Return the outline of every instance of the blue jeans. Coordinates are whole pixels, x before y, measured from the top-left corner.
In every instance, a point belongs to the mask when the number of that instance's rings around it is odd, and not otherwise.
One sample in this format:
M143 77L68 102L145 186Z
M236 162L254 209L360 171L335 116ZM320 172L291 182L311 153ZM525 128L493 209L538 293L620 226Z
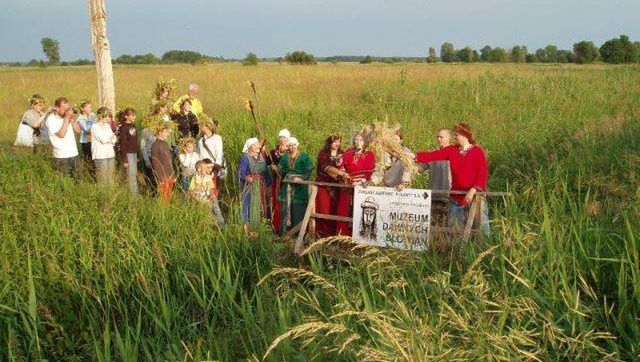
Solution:
M462 206L456 202L452 200L449 205L448 214L448 219L449 227L460 230L464 228L466 224L469 212L469 206ZM490 232L489 219L488 204L485 199L481 213L481 223L480 228L482 232L485 236L489 236ZM477 225L473 225L477 227Z
M127 159L128 167L126 168L126 172L130 191L133 195L138 195L137 174L137 153L127 153Z
M188 193L191 181L191 178L194 176L187 176L183 174L181 174L180 177L180 185L184 193Z

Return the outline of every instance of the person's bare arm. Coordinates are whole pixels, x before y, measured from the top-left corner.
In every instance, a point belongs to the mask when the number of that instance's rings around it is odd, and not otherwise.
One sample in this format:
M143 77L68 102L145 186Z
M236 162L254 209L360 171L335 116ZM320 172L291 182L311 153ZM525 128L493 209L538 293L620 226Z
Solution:
M44 121L46 115L41 115L37 120L33 122L33 128L39 128L42 124Z
M65 118L64 117L63 122L60 128L56 133L55 131L55 135L60 138L64 138L67 132L68 127L69 123L69 119Z
M78 119L73 119L71 124L73 129L76 134L79 134L82 130L81 126L77 120Z

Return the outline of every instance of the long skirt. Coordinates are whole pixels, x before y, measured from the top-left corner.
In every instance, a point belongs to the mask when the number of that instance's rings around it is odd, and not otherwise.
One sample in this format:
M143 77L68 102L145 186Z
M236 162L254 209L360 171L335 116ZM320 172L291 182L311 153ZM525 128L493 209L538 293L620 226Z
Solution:
M353 200L354 194L353 189L341 189L339 193L337 209L337 216L352 217L353 209ZM348 222L338 221L336 224L336 231L338 235L347 236L352 236L352 223Z
M14 143L15 146L34 147L34 129L28 125L20 123L18 129L15 142Z
M292 202L287 208L287 203L281 201L280 204L281 210L283 211L281 220L280 233L279 235L282 236L291 229L303 221L306 212L307 206L307 202L300 203Z
M266 191L263 180L260 178L254 178L254 180L246 185L242 193L242 212L243 224L248 225L251 229L255 229L260 223L263 218L266 218Z
M316 213L330 215L336 215L337 213L339 191L334 188L324 187L318 187L318 190L316 198ZM316 219L316 233L321 238L333 236L337 234L336 229L336 223L334 220Z
M281 218L281 212L280 201L278 200L279 188L279 179L278 181L273 182L270 188L271 194L270 193L271 199L271 223L275 234L280 234Z

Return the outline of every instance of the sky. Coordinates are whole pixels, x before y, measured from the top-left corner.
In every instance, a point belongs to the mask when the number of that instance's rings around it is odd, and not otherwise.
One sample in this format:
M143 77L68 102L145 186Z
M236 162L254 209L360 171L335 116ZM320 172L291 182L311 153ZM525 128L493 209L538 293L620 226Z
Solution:
M479 49L486 45L508 47L522 44L533 50L553 43L563 49L571 49L574 42L591 39L598 46L607 40L626 33L633 40L640 39L640 0L634 0L337 0L105 0L107 12L107 30L114 58L124 54L139 54L152 53L158 56L171 49L194 50L208 55L229 58L241 58L251 51L262 57L278 57L295 50L304 50L320 57L336 55L426 56L429 46L438 50L444 41L452 42L456 48L468 46ZM0 61L27 61L31 59L45 59L40 43L40 38L49 37L59 40L62 60L92 59L88 19L88 5L86 0L0 0Z

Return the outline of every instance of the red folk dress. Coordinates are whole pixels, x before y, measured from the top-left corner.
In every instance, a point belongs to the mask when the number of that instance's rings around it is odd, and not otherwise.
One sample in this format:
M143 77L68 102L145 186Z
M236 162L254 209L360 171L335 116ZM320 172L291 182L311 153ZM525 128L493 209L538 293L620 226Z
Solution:
M323 186L319 186L316 198L316 213L331 215L337 215L339 188ZM317 174L316 181L322 182L334 183L338 181L326 172L328 167L334 167L340 169L342 166L342 157L343 153L340 149L335 157L331 158L331 151L324 149L318 153L317 160ZM316 219L316 232L319 237L328 237L336 235L336 222L332 220L320 219Z
M280 235L281 214L280 205L278 198L280 191L282 179L276 172L273 176L274 181L271 185L270 192L270 201L271 211L270 220L275 234ZM268 157L266 161L268 166L273 165L278 166L280 160L285 153L288 153L288 148L282 149L279 146L270 151L270 157Z
M353 181L364 180L369 181L375 168L375 156L373 152L368 150L363 153L356 153L354 149L350 148L343 154L343 166L345 170L351 177ZM353 199L354 189L341 188L339 192L337 211L338 216L352 217L353 209ZM352 223L340 221L336 223L336 230L338 235L352 236Z
M416 161L420 163L425 163L448 160L450 164L452 182L451 191L467 191L472 188L476 188L479 191L486 191L487 187L488 167L485 152L480 146L474 145L465 152L461 152L459 146L452 145L444 148L432 151L416 152ZM462 206L467 205L464 199L465 195L451 195L452 200Z

